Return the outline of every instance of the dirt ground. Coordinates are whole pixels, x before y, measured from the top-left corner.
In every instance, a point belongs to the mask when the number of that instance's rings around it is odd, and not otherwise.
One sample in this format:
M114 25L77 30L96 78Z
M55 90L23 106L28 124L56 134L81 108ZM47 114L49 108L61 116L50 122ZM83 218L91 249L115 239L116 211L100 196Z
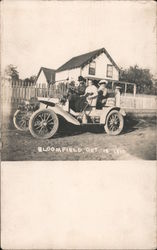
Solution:
M102 127L98 126L93 127L87 126L83 128L74 127L68 124L63 124L59 133L54 138L45 140L38 140L32 137L29 131L25 132L19 131L14 127L11 116L9 124L4 123L2 126L2 160L5 161L26 161L24 160L33 161L70 160L141 160L139 159L148 160L156 160L156 123L155 119L127 119L125 122L125 127L123 133L117 136L109 136L105 134Z

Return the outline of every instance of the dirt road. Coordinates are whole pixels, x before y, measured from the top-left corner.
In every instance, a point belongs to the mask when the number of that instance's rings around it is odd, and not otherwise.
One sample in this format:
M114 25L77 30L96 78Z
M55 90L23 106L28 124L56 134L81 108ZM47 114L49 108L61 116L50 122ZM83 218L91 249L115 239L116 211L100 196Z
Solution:
M2 161L11 160L15 161L20 160L22 161L26 160L30 161L45 160L49 161L50 160L136 160L140 159L147 160L156 160L156 127L155 120L141 120L132 120L126 121L126 125L123 134L116 136L108 136L103 132L103 128L97 127L92 128L87 126L86 128L80 129L64 124L62 130L54 138L46 140L38 140L32 137L29 132L21 132L15 129L11 121L10 126L3 126L2 135Z

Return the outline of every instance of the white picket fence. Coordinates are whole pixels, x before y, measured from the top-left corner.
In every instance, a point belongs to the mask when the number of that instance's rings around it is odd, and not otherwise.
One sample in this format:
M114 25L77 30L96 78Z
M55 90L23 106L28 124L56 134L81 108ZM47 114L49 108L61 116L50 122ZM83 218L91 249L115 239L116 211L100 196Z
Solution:
M1 102L4 103L19 103L23 101L24 100L30 100L30 98L35 97L58 97L63 95L66 93L67 89L65 85L59 86L57 87L55 84L50 86L49 88L38 88L35 86L30 85L28 86L24 86L24 82L22 81L16 83L18 84L12 85L10 81L5 80L1 82ZM133 111L140 110L156 110L157 104L157 97L154 95L150 95L136 94L135 96L132 94L124 94L126 95L121 95L121 107L127 109L129 109Z
M66 94L66 90L67 90L65 85L58 86L54 85L52 85L48 88L44 88L38 87L32 85L24 86L24 84L23 83L14 85L8 84L8 82L5 82L5 84L2 84L1 87L1 99L3 103L8 102L15 103L19 103L25 100L29 100L33 97L37 98L38 97L59 97L65 94Z
M121 107L133 110L156 110L157 106L157 97L152 95L142 95L139 94L135 96L131 95L129 95L121 96Z

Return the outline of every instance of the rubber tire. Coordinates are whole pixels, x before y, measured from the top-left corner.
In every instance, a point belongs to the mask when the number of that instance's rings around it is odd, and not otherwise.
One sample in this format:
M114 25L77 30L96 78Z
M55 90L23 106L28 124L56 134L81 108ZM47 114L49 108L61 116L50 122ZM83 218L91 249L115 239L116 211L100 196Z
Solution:
M107 134L110 135L114 135L112 136L118 135L122 132L124 125L124 119L120 112L116 110L112 110L107 116L106 121L104 128ZM108 125L108 123L109 117L113 114L115 113L119 115L118 116L120 120L120 125L118 130L114 131L109 130Z
M21 110L16 110L15 114L14 112L13 121L14 125L16 128L17 129L21 131L28 131L29 130L29 126L24 129L23 129L20 127L18 125L16 121L16 116L19 115L17 114L21 112Z
M38 110L34 112L29 121L29 128L30 132L32 135L34 137L38 139L48 139L53 137L56 133L58 129L59 125L59 120L57 116L52 110L48 109L41 109L43 110ZM33 128L33 124L34 120L37 115L37 114L42 113L44 112L49 112L53 118L54 120L54 124L53 129L49 132L51 133L49 133L44 136L40 136L34 132Z

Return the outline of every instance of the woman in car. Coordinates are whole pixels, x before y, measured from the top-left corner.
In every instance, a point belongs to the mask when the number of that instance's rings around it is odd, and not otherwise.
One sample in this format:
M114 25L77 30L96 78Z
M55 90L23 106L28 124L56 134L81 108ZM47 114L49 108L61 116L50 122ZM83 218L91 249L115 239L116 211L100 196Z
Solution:
M107 85L107 81L105 80L101 80L99 83L98 93L97 108L100 109L104 106L105 106L105 105L107 101L108 92Z
M88 85L85 91L85 92L84 96L85 95L89 105L92 106L94 106L95 108L97 101L98 94L98 90L97 88L94 84L92 80L89 80L88 83Z

